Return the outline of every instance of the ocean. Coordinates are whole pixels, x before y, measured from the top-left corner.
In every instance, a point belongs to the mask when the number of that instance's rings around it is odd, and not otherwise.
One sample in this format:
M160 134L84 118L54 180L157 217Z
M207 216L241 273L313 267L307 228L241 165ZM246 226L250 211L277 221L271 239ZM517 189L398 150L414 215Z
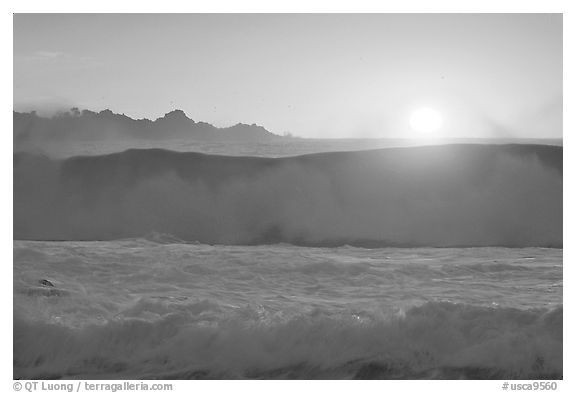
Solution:
M87 145L88 156L67 158L20 153L14 154L14 379L559 379L563 378L562 237L562 147L538 145L450 145L358 151L377 146L365 141L356 146L344 141L327 143L299 141L285 146L208 146L100 152Z
M59 140L51 142L46 141L38 145L14 146L14 152L33 152L47 155L54 158L67 158L75 156L100 155L115 153L130 149L148 149L159 148L173 151L190 152L230 156L277 157L285 157L326 152L357 151L398 147L410 147L428 145L459 144L535 144L557 146L562 146L563 140L558 138L542 139L520 138L428 138L382 138L362 139L344 138L338 139L283 138L264 142L219 142L191 141L187 139L153 140L140 140L136 139L107 141L75 141Z
M517 379L562 379L562 249L541 248L388 248L370 249L350 247L320 248L281 244L254 246L209 245L171 242L164 236L154 235L146 238L111 241L62 242L14 241L14 377L29 379L60 378L102 379Z

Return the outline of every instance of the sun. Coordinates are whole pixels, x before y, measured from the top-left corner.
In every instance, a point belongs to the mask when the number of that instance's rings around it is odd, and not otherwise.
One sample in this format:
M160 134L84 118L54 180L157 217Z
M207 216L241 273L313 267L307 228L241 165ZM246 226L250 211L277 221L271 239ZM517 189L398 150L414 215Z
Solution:
M416 110L411 114L410 119L410 125L412 129L420 133L427 134L431 134L437 131L442 127L443 121L442 115L437 111L431 108L425 107Z

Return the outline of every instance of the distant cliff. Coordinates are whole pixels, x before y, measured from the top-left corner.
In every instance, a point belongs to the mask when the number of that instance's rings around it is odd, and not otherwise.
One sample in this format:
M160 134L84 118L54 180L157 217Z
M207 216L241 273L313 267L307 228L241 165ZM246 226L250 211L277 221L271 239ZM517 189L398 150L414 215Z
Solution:
M208 123L195 121L187 117L183 111L175 110L155 120L141 119L133 119L122 114L116 114L109 110L98 112L86 110L81 111L73 107L71 111L60 114L51 118L40 117L35 112L27 113L13 112L13 128L15 149L28 143L41 142L56 142L60 140L71 141L130 140L156 140L179 139L194 141L236 141L259 142L282 138L255 124L249 125L240 123L226 128L218 128Z

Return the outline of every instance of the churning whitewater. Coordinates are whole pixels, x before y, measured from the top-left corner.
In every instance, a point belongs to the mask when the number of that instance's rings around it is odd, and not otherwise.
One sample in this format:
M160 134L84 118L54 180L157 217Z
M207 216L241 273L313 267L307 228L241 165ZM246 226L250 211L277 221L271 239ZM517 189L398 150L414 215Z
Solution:
M166 242L162 235L151 238L93 242L14 241L14 378L118 378L129 379L180 378L292 378L303 379L326 378L385 378L513 379L562 378L562 250L545 248L402 248L368 249L350 247L312 248L281 244L256 246L210 245Z

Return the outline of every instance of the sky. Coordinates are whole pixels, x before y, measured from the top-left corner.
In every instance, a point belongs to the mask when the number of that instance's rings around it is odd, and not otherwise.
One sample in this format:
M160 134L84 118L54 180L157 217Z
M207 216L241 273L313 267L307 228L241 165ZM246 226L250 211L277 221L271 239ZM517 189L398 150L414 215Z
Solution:
M133 117L155 119L174 109L182 109L190 118L223 127L238 123L259 124L274 133L316 138L419 137L410 120L422 108L431 108L442 117L442 126L434 132L436 137L562 138L562 14L15 14L14 19L14 111L36 110L45 114L74 107L93 110L107 109Z

